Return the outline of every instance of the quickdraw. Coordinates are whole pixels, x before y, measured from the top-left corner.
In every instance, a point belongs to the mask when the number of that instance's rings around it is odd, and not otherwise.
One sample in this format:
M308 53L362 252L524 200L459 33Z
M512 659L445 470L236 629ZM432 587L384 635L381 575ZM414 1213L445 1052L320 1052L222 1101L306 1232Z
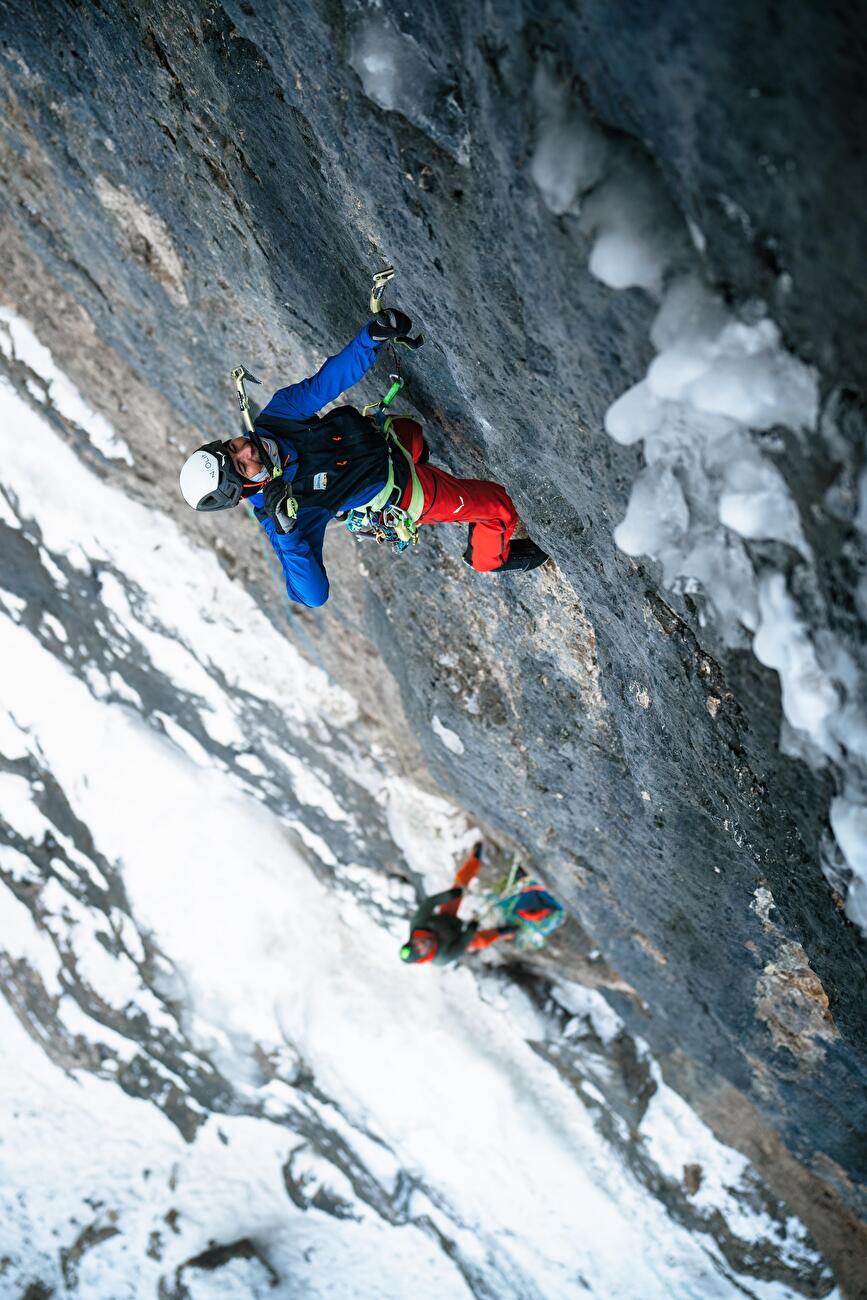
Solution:
M373 513L365 509L350 511L346 521L346 527L358 538L371 538L379 545L389 544L395 553L399 553L418 543L418 527L407 513L396 506L389 506L379 512Z
M418 544L419 540L418 525L411 512L387 502L394 488L394 470L390 461L389 480L377 498L363 507L350 511L346 519L346 527L358 538L371 538L379 545L389 545L396 554ZM404 386L399 356L390 343L395 369L389 375L390 386L382 398L362 408L362 415L373 420L393 446L410 461L410 470L415 488L417 484L414 467L406 452L396 441L391 431L392 417L387 414L388 408ZM381 310L385 288L395 275L394 267L387 267L374 275L369 301L370 310L375 314ZM412 351L417 350L424 343L424 336L420 334L416 339L401 338L393 341ZM420 487L409 505L420 505Z
M390 386L387 392L379 401L366 405L362 409L362 416L371 417L373 412L384 412L403 388L404 382L399 370L399 363L395 357L397 364L397 370L389 374Z

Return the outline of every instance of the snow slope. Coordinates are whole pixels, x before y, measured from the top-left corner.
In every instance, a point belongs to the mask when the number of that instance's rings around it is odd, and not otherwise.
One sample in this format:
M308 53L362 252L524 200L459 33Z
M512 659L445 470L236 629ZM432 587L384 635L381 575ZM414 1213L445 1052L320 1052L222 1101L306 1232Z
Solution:
M355 702L289 646L207 552L191 549L168 520L126 499L78 461L73 446L90 419L81 397L64 411L70 446L22 394L2 383L4 529L37 558L45 586L28 599L2 591L0 646L6 685L2 711L0 952L4 984L3 1023L0 1268L9 1295L37 1280L64 1296L119 1297L153 1293L160 1280L193 1296L352 1296L643 1297L792 1297L798 1269L820 1266L800 1226L756 1208L747 1164L718 1143L660 1081L639 1141L664 1180L692 1158L706 1168L703 1197L740 1241L781 1251L788 1283L735 1275L707 1227L695 1233L673 1219L603 1136L580 1096L533 1046L551 1032L540 1006L493 970L407 971L396 956L415 897L405 879L376 873L360 791L378 808L395 853L431 887L441 886L474 832L457 809L393 777L364 745ZM571 1036L582 1022L617 1033L617 1022L598 994L560 992L572 1009ZM87 631L98 629L101 661L85 646L78 576L88 584ZM61 385L48 359L31 344L49 393ZM145 703L159 683L162 708Z

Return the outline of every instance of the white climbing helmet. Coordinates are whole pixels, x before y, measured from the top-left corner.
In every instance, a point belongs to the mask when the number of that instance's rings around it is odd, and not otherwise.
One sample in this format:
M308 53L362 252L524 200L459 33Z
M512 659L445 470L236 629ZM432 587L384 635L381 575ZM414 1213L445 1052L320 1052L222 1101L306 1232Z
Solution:
M236 506L241 498L244 484L234 467L224 442L216 441L199 447L187 460L181 470L179 480L182 494L188 505L199 511L212 511Z

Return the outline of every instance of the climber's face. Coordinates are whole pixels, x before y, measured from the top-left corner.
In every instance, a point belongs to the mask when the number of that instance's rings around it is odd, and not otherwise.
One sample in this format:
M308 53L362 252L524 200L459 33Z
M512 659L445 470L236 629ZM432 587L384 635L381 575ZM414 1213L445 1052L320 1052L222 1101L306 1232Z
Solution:
M226 444L231 459L234 467L240 476L247 482L255 481L264 468L258 452L249 439L243 436L238 436Z

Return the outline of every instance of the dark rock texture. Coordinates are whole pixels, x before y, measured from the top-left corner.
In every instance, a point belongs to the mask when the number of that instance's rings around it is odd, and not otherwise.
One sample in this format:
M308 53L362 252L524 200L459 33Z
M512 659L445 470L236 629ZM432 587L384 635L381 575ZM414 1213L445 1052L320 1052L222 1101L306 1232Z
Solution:
M409 398L426 425L435 460L462 474L501 478L558 568L496 580L466 570L457 533L434 529L408 560L363 552L343 534L328 539L333 598L322 613L296 615L289 631L353 689L365 671L369 712L402 710L437 782L504 838L520 844L637 997L610 996L661 1057L694 1062L677 1079L711 1078L743 1095L797 1157L860 1217L867 1217L867 1051L865 942L837 905L819 867L833 779L779 753L779 682L746 652L727 651L690 600L660 591L658 574L615 550L611 527L622 517L640 453L611 443L601 428L605 408L647 368L654 303L641 290L613 294L587 272L587 242L570 219L547 211L528 172L534 139L533 77L540 64L556 71L604 128L647 157L662 178L671 204L703 229L708 273L736 299L761 296L799 354L820 365L825 396L864 384L864 15L857 5L515 3L377 10L380 39L398 42L405 79L386 109L366 96L356 71L374 12L357 3L41 3L5 3L0 66L4 299L31 319L60 361L131 441L140 475L106 465L136 495L173 512L197 540L222 535L230 548L255 546L236 521L201 523L175 499L179 448L234 427L227 370L242 359L272 387L299 378L362 324L371 272L390 261L400 270L395 292L430 342L406 365ZM812 510L824 580L837 595L850 524L824 529ZM805 517L818 502L819 448L787 467ZM226 563L284 618L260 557L226 553ZM843 450L859 466L864 423L851 396ZM434 714L462 737L463 754L445 751L430 728ZM377 395L381 374L361 387Z

